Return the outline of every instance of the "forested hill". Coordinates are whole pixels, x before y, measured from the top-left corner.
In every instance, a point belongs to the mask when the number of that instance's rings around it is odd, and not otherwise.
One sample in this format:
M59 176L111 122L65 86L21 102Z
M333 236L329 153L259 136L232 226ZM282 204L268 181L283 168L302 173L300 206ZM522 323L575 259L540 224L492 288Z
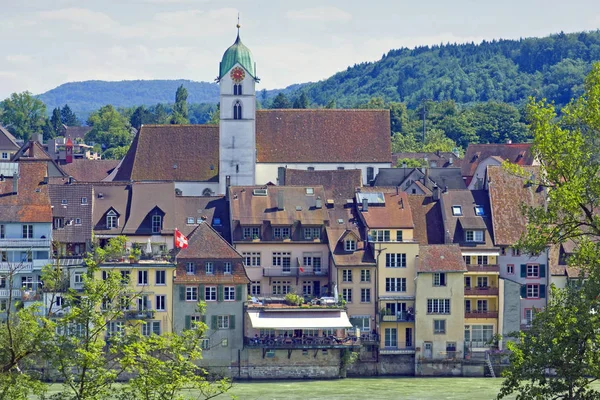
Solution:
M560 105L565 104L574 96L581 94L583 79L591 67L591 63L600 59L600 31L566 34L562 33L541 38L530 38L519 40L496 40L479 44L452 44L392 50L375 62L357 64L323 81L307 85L303 90L307 90L308 97L316 104L325 105L333 99L338 107L351 107L367 101L372 97L382 97L387 101L403 101L410 108L415 108L423 99L436 100L453 100L459 103L485 102L490 100L518 104L522 103L529 96L544 97Z

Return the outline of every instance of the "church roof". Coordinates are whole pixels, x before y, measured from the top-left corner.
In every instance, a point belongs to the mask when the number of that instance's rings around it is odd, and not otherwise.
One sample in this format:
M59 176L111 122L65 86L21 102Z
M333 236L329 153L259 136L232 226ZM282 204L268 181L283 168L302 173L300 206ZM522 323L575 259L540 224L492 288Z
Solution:
M251 52L242 42L238 34L236 41L225 52L220 63L219 80L232 68L237 64L241 65L251 77L256 79L255 66Z

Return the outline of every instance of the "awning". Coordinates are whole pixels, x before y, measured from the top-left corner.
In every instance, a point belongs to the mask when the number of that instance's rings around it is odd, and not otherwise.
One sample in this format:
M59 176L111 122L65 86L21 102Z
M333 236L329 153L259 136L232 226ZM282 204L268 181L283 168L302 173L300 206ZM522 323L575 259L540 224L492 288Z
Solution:
M317 312L312 311L300 312L278 312L248 311L247 313L253 328L260 329L318 329L341 328L353 328L345 311L335 311Z
M499 251L494 250L488 251L481 249L482 250L472 251L463 251L461 252L463 256L498 256L500 255Z

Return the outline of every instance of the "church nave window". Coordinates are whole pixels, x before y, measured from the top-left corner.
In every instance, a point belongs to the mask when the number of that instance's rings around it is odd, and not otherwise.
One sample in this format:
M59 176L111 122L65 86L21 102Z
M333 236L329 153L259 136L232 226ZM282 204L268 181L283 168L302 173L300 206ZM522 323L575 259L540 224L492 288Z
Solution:
M233 113L235 121L236 120L242 119L242 106L240 101L236 101L234 104L233 109Z

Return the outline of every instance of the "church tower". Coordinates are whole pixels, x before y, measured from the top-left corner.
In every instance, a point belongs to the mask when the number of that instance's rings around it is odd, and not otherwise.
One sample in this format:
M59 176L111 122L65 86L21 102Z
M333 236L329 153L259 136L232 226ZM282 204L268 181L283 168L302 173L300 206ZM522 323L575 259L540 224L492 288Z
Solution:
M220 64L218 80L220 86L219 161L219 193L224 195L228 181L232 186L255 185L256 142L255 137L255 124L256 106L255 85L259 80L256 75L256 67L250 50L241 42L238 23L238 33L236 41L225 51Z

